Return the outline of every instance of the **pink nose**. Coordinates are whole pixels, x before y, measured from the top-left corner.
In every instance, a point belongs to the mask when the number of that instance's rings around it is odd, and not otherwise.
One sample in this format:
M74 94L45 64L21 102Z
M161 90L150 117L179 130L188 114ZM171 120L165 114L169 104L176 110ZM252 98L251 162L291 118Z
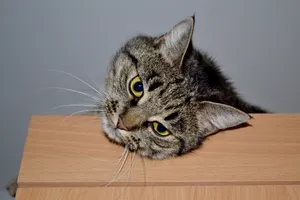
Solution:
M124 123L121 117L119 117L117 124L117 128L119 129L128 131L129 130Z

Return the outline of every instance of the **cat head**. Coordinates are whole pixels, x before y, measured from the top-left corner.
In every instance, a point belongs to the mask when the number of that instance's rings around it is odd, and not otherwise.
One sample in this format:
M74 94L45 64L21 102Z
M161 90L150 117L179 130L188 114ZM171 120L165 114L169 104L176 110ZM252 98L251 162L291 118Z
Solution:
M246 122L250 118L249 115L235 108L223 104L211 102L204 99L200 100L195 93L197 87L185 71L183 64L187 52L191 46L191 41L193 33L195 20L193 16L185 19L176 25L168 32L159 37L139 36L130 39L114 56L109 66L105 84L105 93L103 102L104 112L102 117L105 133L110 140L114 142L125 146L143 156L154 159L162 159L181 155L199 147L205 137L218 131L236 126Z

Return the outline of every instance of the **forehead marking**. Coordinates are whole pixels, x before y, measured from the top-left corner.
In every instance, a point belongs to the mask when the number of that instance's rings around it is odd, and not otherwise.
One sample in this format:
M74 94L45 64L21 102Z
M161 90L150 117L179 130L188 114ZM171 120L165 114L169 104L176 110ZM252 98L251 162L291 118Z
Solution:
M132 54L128 51L126 50L124 50L124 54L128 56L133 63L134 64L137 66L138 62L137 58Z

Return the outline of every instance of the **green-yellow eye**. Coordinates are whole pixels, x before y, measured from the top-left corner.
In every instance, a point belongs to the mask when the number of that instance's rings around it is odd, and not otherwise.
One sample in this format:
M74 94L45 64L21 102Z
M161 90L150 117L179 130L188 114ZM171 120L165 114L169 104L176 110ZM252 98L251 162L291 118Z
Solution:
M130 91L132 95L138 98L142 97L144 89L143 91L143 84L139 76L137 76L135 77L131 80L129 85Z
M162 136L166 136L170 134L166 127L161 124L162 123L156 122L154 122L152 123L154 131L160 135Z

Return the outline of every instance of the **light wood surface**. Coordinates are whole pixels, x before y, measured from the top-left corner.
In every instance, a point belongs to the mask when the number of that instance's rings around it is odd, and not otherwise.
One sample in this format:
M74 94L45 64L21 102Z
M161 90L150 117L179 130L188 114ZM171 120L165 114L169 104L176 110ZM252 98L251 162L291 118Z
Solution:
M185 186L176 186L160 187L156 186L143 188L141 187L128 187L126 190L122 188L118 187L100 188L96 187L64 188L23 188L18 192L17 199L20 200L92 200L101 200L99 199L108 200L139 200L143 199L148 200L168 200L166 199L175 200L296 200L300 199L300 186L290 185L274 185L262 186L258 185L258 186L192 186L189 187Z
M123 151L122 147L109 143L101 131L100 121L91 116L74 116L66 119L66 116L33 116L31 120L18 179L19 189L17 199L21 200L30 199L34 200L36 195L40 199L52 199L45 196L49 195L56 199L69 199L73 196L80 195L73 199L113 199L112 190L117 191L122 190L126 184L130 195L138 194L141 189L150 195L155 193L160 196L171 195L160 199L167 199L178 193L185 195L195 195L193 191L207 199L227 199L219 197L228 195L237 199L264 199L267 195L271 200L272 194L287 197L277 199L299 199L300 183L300 114L253 114L254 119L249 120L250 126L221 132L208 138L201 148L183 157L162 161L144 160L145 166L139 156L135 156L130 177L126 176L132 161L130 155L119 179L112 182L109 187L103 188L103 184L107 183L112 179L117 162ZM86 198L85 195L92 195L91 198ZM133 196L131 199L140 199ZM106 194L111 196L104 198Z

